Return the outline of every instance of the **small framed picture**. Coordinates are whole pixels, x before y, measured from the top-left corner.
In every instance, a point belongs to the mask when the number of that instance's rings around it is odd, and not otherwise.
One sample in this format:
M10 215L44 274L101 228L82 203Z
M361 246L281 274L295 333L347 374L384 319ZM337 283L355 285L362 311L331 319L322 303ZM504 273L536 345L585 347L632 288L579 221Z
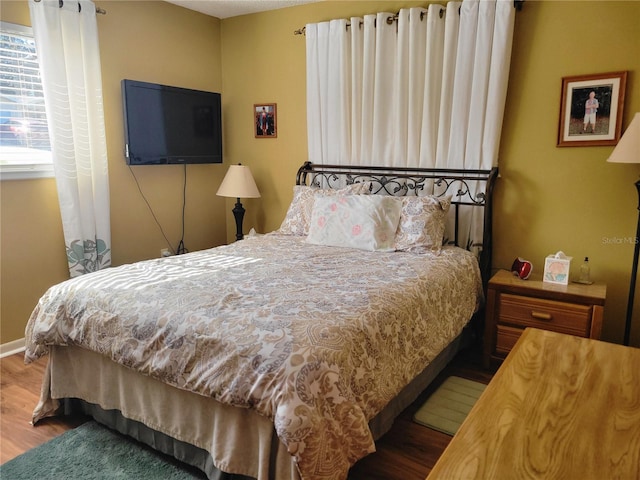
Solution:
M263 103L261 104L254 104L254 124L255 138L277 138L277 112L276 103Z
M557 146L601 146L616 145L620 139L622 118L627 71L610 73L563 77L562 82L562 89L558 141Z

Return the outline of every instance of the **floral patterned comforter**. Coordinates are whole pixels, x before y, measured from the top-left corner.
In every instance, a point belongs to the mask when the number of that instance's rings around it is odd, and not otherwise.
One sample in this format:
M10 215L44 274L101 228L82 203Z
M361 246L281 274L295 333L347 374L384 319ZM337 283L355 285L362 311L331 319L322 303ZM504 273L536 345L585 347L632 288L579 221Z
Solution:
M27 325L27 362L46 354L49 345L77 345L100 353L125 366L166 383L239 407L252 408L273 421L277 434L295 460L303 479L345 479L350 466L375 448L367 423L462 330L483 297L476 257L459 248L443 248L439 254L383 253L307 244L302 237L269 234L209 250L120 266L71 279L49 289L38 303Z

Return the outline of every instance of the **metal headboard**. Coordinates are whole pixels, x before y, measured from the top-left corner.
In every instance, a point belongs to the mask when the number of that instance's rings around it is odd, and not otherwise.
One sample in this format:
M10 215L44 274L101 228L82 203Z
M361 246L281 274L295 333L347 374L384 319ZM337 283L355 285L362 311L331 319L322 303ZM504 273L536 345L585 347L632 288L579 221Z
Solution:
M458 247L458 229L461 206L466 206L483 208L483 240L479 263L485 287L491 274L492 238L492 198L494 185L498 175L498 167L487 170L444 169L366 166L354 165L323 165L306 162L297 170L296 185L308 185L326 188L338 188L355 183L364 182L372 182L371 193L399 196L430 194L438 196L452 195L452 210L455 216L454 223L454 244ZM462 248L470 247L466 245Z

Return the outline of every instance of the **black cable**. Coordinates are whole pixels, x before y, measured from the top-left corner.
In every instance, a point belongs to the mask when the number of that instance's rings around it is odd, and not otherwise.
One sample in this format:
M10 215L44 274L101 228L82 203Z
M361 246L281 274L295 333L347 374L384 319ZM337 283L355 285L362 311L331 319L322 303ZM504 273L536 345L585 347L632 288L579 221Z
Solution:
M185 163L184 166L184 176L183 195L182 218L182 232L181 239L176 249L176 254L178 255L188 253L188 248L187 250L184 244L185 226L186 195L187 185L187 168Z
M138 189L150 212L152 216L159 228L171 252L175 255L176 253L171 246L171 243L167 237L151 206L148 201L142 190L138 180L133 170L129 164L128 166L130 171L133 177ZM186 186L186 171L185 173L185 188ZM184 218L184 212L183 215Z

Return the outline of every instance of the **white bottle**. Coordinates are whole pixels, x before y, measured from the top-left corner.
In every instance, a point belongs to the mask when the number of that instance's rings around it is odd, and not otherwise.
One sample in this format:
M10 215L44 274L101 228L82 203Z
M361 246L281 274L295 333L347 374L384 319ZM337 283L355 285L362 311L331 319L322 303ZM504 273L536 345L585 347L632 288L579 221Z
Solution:
M584 257L584 261L580 267L579 279L578 282L581 283L586 284L590 284L592 283L590 277L590 270L589 261L588 257Z

